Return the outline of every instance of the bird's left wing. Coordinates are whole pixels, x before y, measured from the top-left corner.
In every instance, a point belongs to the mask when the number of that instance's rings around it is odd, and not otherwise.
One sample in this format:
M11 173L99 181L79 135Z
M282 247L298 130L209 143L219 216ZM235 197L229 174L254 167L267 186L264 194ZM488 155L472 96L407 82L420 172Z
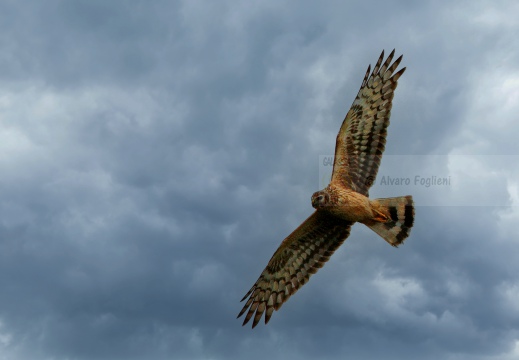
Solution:
M342 185L367 196L370 187L374 183L385 147L387 130L394 93L399 78L405 72L405 67L394 73L401 61L402 55L392 63L395 51L393 50L384 62L384 51L380 56L372 72L369 65L360 89L352 105L345 118L337 136L334 165L331 182L338 182Z
M318 271L349 235L352 223L332 216L322 211L316 211L307 219L283 241L256 282L241 301L248 299L238 316L239 317L247 312L243 324L244 325L253 317L253 329L257 324L265 312L265 325L269 320L274 310L278 310L284 302L309 280L310 276Z

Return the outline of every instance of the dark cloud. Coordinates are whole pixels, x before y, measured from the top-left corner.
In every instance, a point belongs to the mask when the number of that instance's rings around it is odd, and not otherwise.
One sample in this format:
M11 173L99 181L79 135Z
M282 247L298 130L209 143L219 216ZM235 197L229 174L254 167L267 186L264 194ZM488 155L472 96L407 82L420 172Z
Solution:
M148 2L56 1L27 5L8 0L0 5L0 223L0 352L9 359L294 358L419 359L514 359L518 353L519 292L515 254L518 192L514 122L517 111L517 27L511 2L392 3L220 3L169 1ZM374 64L382 48L404 54L403 66L408 66L396 92L386 152L380 175L451 176L454 184L441 189L421 186L391 187L376 183L373 196L414 195L417 204L415 229L405 245L395 250L360 224L328 263L267 325L244 329L235 317L240 309L239 300L251 286L282 239L311 213L310 195L320 187L319 156L333 154L336 132L359 86L368 63Z

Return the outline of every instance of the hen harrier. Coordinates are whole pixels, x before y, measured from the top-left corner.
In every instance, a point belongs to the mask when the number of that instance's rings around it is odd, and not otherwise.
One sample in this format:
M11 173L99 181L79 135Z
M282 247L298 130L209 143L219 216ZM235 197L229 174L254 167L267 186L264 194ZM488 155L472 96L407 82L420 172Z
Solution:
M385 147L386 137L394 93L399 78L405 72L405 67L393 74L401 61L402 55L391 64L394 54L394 49L383 64L384 51L380 56L372 73L369 65L359 91L343 122L337 137L333 170L330 184L324 189L313 194L311 200L312 206L317 210L283 241L256 282L242 300L248 299L238 316L242 316L248 309L243 326L253 317L252 329L256 326L265 312L265 324L269 321L274 310L279 310L284 302L309 280L310 276L318 271L349 235L351 226L356 222L363 223L383 238L391 245L396 247L408 237L414 221L414 209L412 197L408 196L370 200L368 192L375 179Z

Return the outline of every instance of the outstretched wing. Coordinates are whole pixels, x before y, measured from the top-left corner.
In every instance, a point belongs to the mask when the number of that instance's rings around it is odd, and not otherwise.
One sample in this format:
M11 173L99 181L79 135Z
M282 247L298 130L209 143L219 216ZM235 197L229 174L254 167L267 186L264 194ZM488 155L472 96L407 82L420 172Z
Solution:
M401 62L402 56L391 64L395 51L394 49L383 64L384 50L380 56L371 74L369 65L360 89L353 103L344 120L337 137L336 142L335 157L332 178L331 182L340 182L344 186L367 196L369 189L374 182L385 147L387 130L389 123L392 101L399 77L404 73L405 67L394 74L393 73Z
M307 219L283 241L256 282L241 301L248 299L238 316L239 318L248 310L243 323L243 326L254 316L252 328L256 326L265 311L265 325L269 320L274 310L279 310L284 302L309 280L310 276L318 271L349 235L352 223L332 216L322 211L316 211Z

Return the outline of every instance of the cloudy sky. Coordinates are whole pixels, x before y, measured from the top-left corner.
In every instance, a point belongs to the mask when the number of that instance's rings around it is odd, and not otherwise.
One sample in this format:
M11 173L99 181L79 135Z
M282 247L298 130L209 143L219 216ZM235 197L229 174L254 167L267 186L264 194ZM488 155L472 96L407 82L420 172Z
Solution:
M515 1L214 1L25 1L1 0L0 11L0 359L267 359L445 359L510 360L519 358L519 146L516 139L519 131L519 4ZM263 325L242 327L236 316L241 308L240 299L255 281L282 239L311 214L310 195L324 185L327 170L319 159L333 153L336 133L359 87L368 64L395 47L406 70L396 91L386 152L372 195L385 197L412 194L417 205L415 228L406 243L396 250L362 225L355 226L350 237L320 272ZM447 184L426 185L433 177L451 179ZM388 182L402 176L402 185Z

